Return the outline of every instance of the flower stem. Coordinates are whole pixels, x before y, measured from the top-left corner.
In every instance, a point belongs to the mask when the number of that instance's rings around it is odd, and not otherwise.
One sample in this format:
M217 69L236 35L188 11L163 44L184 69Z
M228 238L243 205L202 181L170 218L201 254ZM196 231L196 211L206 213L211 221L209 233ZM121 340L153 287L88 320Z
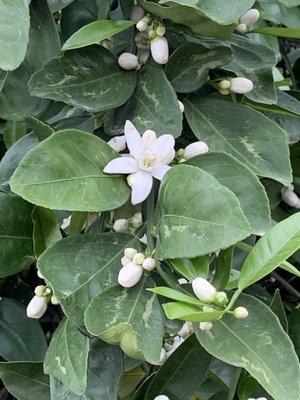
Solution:
M154 218L154 189L152 189L147 199L147 205L146 209L147 213L147 249L150 254L153 250L154 250L155 246L153 234Z

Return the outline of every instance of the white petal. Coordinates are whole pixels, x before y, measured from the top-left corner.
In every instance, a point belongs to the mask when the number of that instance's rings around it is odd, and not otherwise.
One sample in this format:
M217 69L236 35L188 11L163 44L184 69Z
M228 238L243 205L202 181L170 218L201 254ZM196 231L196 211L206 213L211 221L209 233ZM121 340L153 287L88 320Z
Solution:
M138 158L138 157L144 150L144 144L140 134L139 133L132 123L128 120L126 120L124 131L125 135L128 149L133 157Z
M118 152L125 150L126 146L126 139L124 135L120 136L116 136L109 140L107 143L111 148Z
M168 134L163 134L165 135L160 136L153 144L151 147L152 151L157 155L163 158L167 156L173 150L175 143L174 137L172 135Z
M130 157L119 157L115 159L114 159L108 163L104 169L105 174L106 173L115 174L130 174L136 172L138 169L138 165L136 160Z
M146 149L150 147L155 141L157 138L156 133L154 131L150 130L146 130L142 136L142 139L144 144L144 148Z
M131 200L131 201L133 205L138 204L142 202L147 198L151 191L153 183L153 179L151 175L148 173L143 171L139 171L129 176L127 180L132 189Z
M176 154L174 149L172 149L171 152L164 157L160 160L162 164L170 164L173 160L175 156L175 154Z
M151 173L152 176L157 179L161 181L166 173L171 169L171 167L167 165L162 165L159 167Z

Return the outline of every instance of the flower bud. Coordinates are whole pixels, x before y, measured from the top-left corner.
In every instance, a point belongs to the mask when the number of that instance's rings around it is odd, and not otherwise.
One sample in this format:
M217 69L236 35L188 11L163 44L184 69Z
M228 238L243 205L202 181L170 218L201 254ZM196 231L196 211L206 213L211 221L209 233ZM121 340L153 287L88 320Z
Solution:
M164 36L166 32L166 28L162 25L159 25L156 30L156 35L161 36L159 37L163 37Z
M240 17L239 22L244 24L248 27L253 25L258 21L260 14L259 10L254 8L250 9L244 14Z
M166 64L168 60L169 56L169 48L167 39L164 37L157 37L151 40L151 53L153 58L156 63L161 64Z
M182 327L178 332L178 334L180 337L185 338L190 335L191 331L190 333L190 328L189 324L188 324L185 322Z
M208 332L208 331L212 329L213 325L212 322L200 322L199 326L200 330Z
M132 260L133 256L137 253L137 250L133 248L126 248L124 251L124 256L131 260Z
M264 397L260 397L255 400L266 400L268 399Z
M148 23L142 19L143 20L140 20L136 25L136 29L137 27L138 31L143 32L147 31L148 27Z
M179 99L178 101L178 105L180 109L181 112L183 113L185 109L184 105Z
M167 357L167 353L165 349L163 347L161 350L160 360L159 364L162 364L166 361Z
M39 278L44 280L44 277L42 273L38 270L37 271L37 275Z
M28 318L38 319L42 317L46 311L47 309L47 299L44 299L46 298L35 295L31 300L28 305L26 310Z
M121 262L122 266L124 266L132 262L132 260L124 256L124 257L121 258Z
M142 253L136 253L133 257L132 262L133 260L133 263L140 265L142 265L145 259L145 255Z
M294 191L289 188L284 188L282 191L282 200L288 205L295 208L300 208L300 199L296 193L294 193Z
M131 53L125 52L121 54L118 59L118 63L120 67L126 70L132 70L138 67L138 57Z
M117 219L114 223L113 228L116 232L121 233L123 233L127 231L128 227L128 220L126 219Z
M212 307L206 306L203 306L203 312L213 312L216 310Z
M219 93L222 95L228 95L230 92L231 91L227 89L225 90L219 89Z
M166 396L164 395L161 395L157 396L153 399L156 400L168 400L170 399Z
M125 135L121 135L123 136L116 136L109 140L107 143L112 149L118 152L125 150L126 146L126 140Z
M244 94L249 92L253 90L253 82L250 80L246 78L240 77L235 78L231 79L230 90L235 93L240 94Z
M46 294L46 286L42 285L40 285L36 287L34 291L35 295L40 296L44 296L42 295Z
M135 4L132 8L130 18L133 21L137 23L138 22L145 16L145 12L140 6L136 5Z
M243 307L238 307L234 309L233 313L235 317L239 319L243 319L247 318L249 314L247 309Z
M235 29L241 33L245 33L247 30L247 25L245 23L241 23L237 25Z
M231 84L232 83L228 80L224 80L220 81L218 86L219 86L220 89L225 90L230 88Z
M120 285L126 288L129 288L134 286L138 283L141 278L143 270L140 265L138 265L132 262L133 263L128 264L125 266L123 266L119 272L118 277L118 281Z
M148 271L152 271L155 267L156 265L156 261L152 257L148 257L143 261L142 266L143 268Z
M58 305L59 303L59 301L56 296L52 296L51 299L51 303L54 305Z
M206 143L202 141L198 141L188 145L184 150L184 158L186 159L190 159L198 155L206 153L210 150L209 149Z
M222 305L226 305L228 303L228 299L226 293L224 292L217 292L215 300L218 304Z
M180 278L179 277L178 282L180 285L186 284L189 282L184 278Z
M70 225L71 219L71 215L68 217L63 219L62 223L60 227L63 230L67 229Z
M142 218L142 214L143 213L139 212L135 214L134 214L131 220L132 224L135 228L137 228L142 225L143 221Z
M192 281L192 287L195 294L200 300L206 303L210 303L214 301L216 296L217 291L214 286L209 283L206 279L199 277Z
M150 39L154 39L157 35L156 36L156 31L152 29L150 29L148 33L149 40Z

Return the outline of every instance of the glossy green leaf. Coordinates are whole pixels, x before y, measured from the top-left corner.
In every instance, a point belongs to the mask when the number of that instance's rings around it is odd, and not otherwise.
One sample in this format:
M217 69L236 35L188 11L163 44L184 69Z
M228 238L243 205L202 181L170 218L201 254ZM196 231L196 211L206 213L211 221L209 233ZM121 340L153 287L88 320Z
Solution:
M269 308L258 300L250 296L242 295L238 301L238 305L246 307L250 315L244 320L237 319L231 315L227 315L213 324L213 328L208 333L202 332L195 324L196 334L200 342L205 349L214 356L230 364L246 369L264 388L275 400L280 400L284 399L297 400L300 389L300 374L299 363L292 344L289 338L283 330L276 316L271 312Z
M238 287L240 291L259 280L271 272L300 248L300 213L297 213L275 225L266 235L262 237L252 249L247 258L242 268L239 278Z
M66 210L85 211L101 211L114 209L125 203L129 196L129 189L124 178L119 176L111 176L103 173L103 168L114 158L116 153L102 140L93 135L82 131L72 130L64 130L54 134L42 142L24 157L12 177L10 183L13 191L27 200L45 208Z
M33 255L32 236L33 226L31 220L32 205L13 195L7 194L0 192L0 278L15 274L30 266L34 259Z
M65 7L72 3L75 0L48 0L49 7L51 12L53 13L61 10Z
M28 5L27 1L20 0L6 1L1 0L0 3L0 69L7 71L15 70L21 63L25 57L29 36L30 19Z
M111 233L103 233L99 234L94 234L73 236L62 240L56 243L44 252L38 261L38 267L53 289L63 308L66 315L78 326L84 330L83 317L84 312L93 298L106 288L116 284L118 273L121 268L121 257L123 257L124 249L128 247L139 248L138 239L135 237L123 234Z
M232 246L227 249L223 250L221 250L216 259L216 268L212 284L220 291L224 290L226 287L230 279L231 274L231 270L233 258L234 246Z
M159 395L164 395L174 400L180 400L188 398L193 395L195 395L197 390L201 385L209 368L209 364L211 360L211 356L206 352L194 336L190 337L172 354L155 375L148 388L144 400L152 400Z
M144 276L137 285L129 289L118 286L105 290L93 299L85 314L85 324L89 333L96 336L110 344L119 344L123 351L132 358L144 359L153 364L159 363L163 336L163 314L155 293L144 290L154 285L153 281Z
M130 370L125 372L122 377L119 393L119 398L123 399L124 397L125 399L127 395L133 394L131 393L137 388L139 384L145 376L145 372L141 366L140 365Z
M33 132L39 140L40 141L42 141L50 136L54 133L54 130L47 124L41 121L34 117L27 117L26 120Z
M32 400L32 395L36 396L37 399L42 400L50 400L50 392L49 379L43 372L43 363L17 362L12 362L6 363L0 362L0 377L8 391L18 400Z
M65 53L62 57L52 59L45 63L42 69L35 73L32 77L29 83L29 89L31 94L39 97L61 101L74 106L79 107L91 112L97 112L117 107L125 103L131 95L134 89L136 81L136 73L123 70L118 66L116 57L109 51L103 47L99 46L93 46L87 48Z
M201 168L213 176L223 185L232 191L237 197L240 203L244 213L253 231L258 233L267 230L271 227L271 220L270 209L268 199L264 188L255 174L241 162L229 155L224 153L215 153L211 152L193 158L186 163Z
M282 37L296 39L300 39L300 29L292 28L272 27L263 27L261 28L257 28L252 32L280 37Z
M169 81L170 81L176 92L181 92L186 93L195 91L203 86L207 81L209 77L209 70L228 64L231 60L231 49L228 47L222 46L211 48L207 48L200 44L196 43L186 43L175 50L175 51L171 56L166 67L165 71Z
M56 330L51 340L44 362L44 371L45 373L54 377L59 380L71 390L77 394L81 395L85 392L87 384L87 370L89 347L89 339L80 332L73 324L66 319L64 319Z
M1 297L0 302L0 354L5 360L12 361L42 361L44 357L47 347L46 338L38 322L27 317L24 306L12 299Z
M19 121L11 120L6 123L3 135L3 139L6 147L8 149L16 142L26 134L26 127L24 121Z
M184 321L199 322L203 321L205 322L209 321L213 321L219 318L223 315L222 311L205 312L201 311L199 307L182 302L171 302L169 303L164 303L162 306L167 317L172 320L177 319Z
M182 275L189 281L192 281L194 278L199 277L207 278L209 270L209 256L201 256L190 259L188 258L184 258L170 259L168 260L168 264L174 269Z
M251 230L235 195L228 189L220 184L213 176L198 168L187 165L180 165L169 171L161 186L158 201L156 230L157 234L157 251L160 258L194 257L207 254L229 246L250 235Z
M185 101L185 114L194 133L199 140L204 140L208 145L211 151L220 151L231 155L236 158L258 175L271 178L287 186L291 183L291 170L289 158L289 152L285 132L262 114L246 106L215 98L204 98L197 97ZM264 143L268 143L267 147Z
M80 48L94 44L97 44L102 41L134 25L134 22L132 21L100 20L102 21L96 21L86 25L72 35L65 43L62 48L63 51Z
M270 306L271 309L278 318L280 322L282 327L285 331L286 332L288 332L288 323L287 318L282 300L281 301L280 290L276 289L271 303Z
M168 287L160 287L158 286L156 287L148 290L161 296L174 300L189 303L187 304L192 304L200 306L204 304L195 297L190 296L178 291Z
M291 7L298 6L300 5L300 1L298 0L279 0L279 2L283 4L287 7Z
M139 73L138 83L135 92L128 102L123 106L109 112L105 124L105 129L108 134L112 135L123 134L125 122L128 118L142 134L147 129L154 130L158 136L167 133L171 134L175 137L180 136L182 131L182 114L178 105L176 93L167 79L163 70L154 64L146 64Z

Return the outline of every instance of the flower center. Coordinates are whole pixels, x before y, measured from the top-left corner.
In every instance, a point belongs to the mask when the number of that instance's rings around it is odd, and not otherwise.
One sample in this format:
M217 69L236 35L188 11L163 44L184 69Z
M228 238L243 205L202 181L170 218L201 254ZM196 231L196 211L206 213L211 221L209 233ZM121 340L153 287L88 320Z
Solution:
M144 171L148 171L149 172L154 170L157 166L157 164L158 160L156 155L152 153L144 153L139 160L139 168Z

